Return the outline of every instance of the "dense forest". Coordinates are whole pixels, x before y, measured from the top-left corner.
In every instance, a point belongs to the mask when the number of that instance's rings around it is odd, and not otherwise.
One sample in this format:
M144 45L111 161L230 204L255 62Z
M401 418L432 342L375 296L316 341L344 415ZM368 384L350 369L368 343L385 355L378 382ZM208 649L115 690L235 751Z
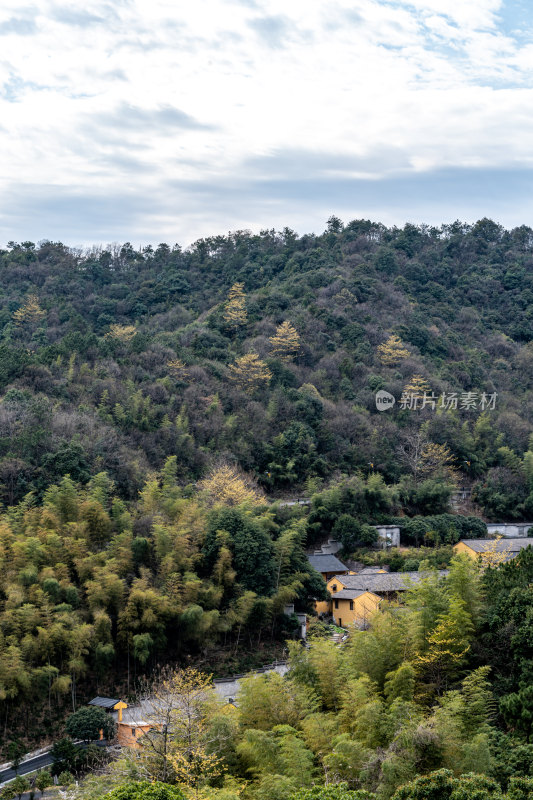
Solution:
M31 491L36 499L65 474L83 485L97 472L107 471L122 498L135 500L149 470L160 470L167 455L178 455L178 478L184 484L197 482L216 458L226 457L254 476L269 495L317 490L321 482L339 474L380 474L388 485L397 484L400 502L408 513L444 510L449 496L431 480L447 453L461 483L473 486L475 498L488 517L527 518L533 514L533 460L527 444L533 428L533 230L525 227L507 231L488 219L471 226L456 223L439 229L409 225L393 230L365 220L343 224L331 217L324 235L299 237L291 231L242 232L198 241L184 252L178 245L136 250L129 244L78 252L54 242L11 244L0 253L0 390L0 481L5 505L19 502ZM400 408L401 391L415 387L441 398L434 408ZM374 393L385 388L398 400L393 410L377 413ZM392 336L401 342L396 348L382 348ZM430 444L446 448L423 457ZM449 397L458 394L457 409Z
M209 677L189 668L153 677L150 688L155 726L140 739L138 750L123 750L103 774L85 781L70 797L87 800L104 796L110 800L150 800L143 792L157 780L155 800L181 800L198 796L210 800L423 800L530 800L533 796L533 696L531 691L533 550L529 547L513 561L484 571L466 556L454 556L446 578L424 566L421 580L408 591L404 606L391 604L376 614L369 631L353 631L343 647L331 642L316 625L305 648L295 641L289 644L289 673L283 677L274 672L242 679L236 705L219 700L211 688ZM80 712L70 717L67 729L75 730L81 721ZM65 768L64 757L53 765L56 772Z
M401 521L403 542L414 549L387 555L393 569L449 565L454 541L485 534L485 521L533 518L533 229L506 230L487 219L470 226L388 228L376 223L330 219L323 235L298 236L292 231L241 232L199 241L185 250L176 245L135 249L129 244L79 251L52 242L9 244L0 255L0 738L45 739L56 734L66 713L99 691L133 693L138 677L163 662L181 663L189 658L208 670L244 668L281 652L295 631L295 620L283 614L287 603L311 612L314 599L325 597L325 583L309 566L304 552L332 536L341 540L345 554L375 564L384 556L369 548L377 538L372 524ZM458 485L472 490L461 515L451 502ZM394 395L395 405L381 412L375 404L379 390ZM309 497L309 509L282 505L281 500ZM498 689L502 695L520 692L519 681Z

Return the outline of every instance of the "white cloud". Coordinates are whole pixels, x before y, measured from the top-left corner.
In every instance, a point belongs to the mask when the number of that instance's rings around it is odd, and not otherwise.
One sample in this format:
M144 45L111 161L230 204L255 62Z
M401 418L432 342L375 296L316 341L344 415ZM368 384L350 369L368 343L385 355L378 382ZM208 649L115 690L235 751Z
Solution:
M44 0L23 8L13 0L4 0L0 17L0 145L3 157L0 185L4 199L16 188L19 201L15 225L34 238L35 204L28 202L28 218L24 220L23 199L39 185L39 203L46 205L46 185L54 197L63 190L66 197L122 196L125 185L141 207L145 197L159 197L150 220L156 238L168 229L170 219L184 219L197 200L193 189L215 180L227 188L246 180L252 164L256 181L273 180L272 168L294 174L287 157L294 158L298 175L305 168L310 179L328 171L354 179L387 180L399 175L453 167L490 169L531 164L531 117L533 44L515 40L500 27L501 0L334 0L263 0L205 0L200 4L176 4L174 0L88 1L79 9ZM226 210L221 195L204 196L205 203L194 210L194 234L208 235L212 221L222 219L226 228L262 222L275 205L285 208L283 195L240 205L236 196ZM159 189L168 179L184 186L164 204ZM117 238L132 238L123 216L116 213ZM71 220L65 207L65 240L84 226ZM8 208L0 208L6 238L15 219ZM186 241L192 236L183 225L178 233ZM94 227L87 231L87 242L95 236Z

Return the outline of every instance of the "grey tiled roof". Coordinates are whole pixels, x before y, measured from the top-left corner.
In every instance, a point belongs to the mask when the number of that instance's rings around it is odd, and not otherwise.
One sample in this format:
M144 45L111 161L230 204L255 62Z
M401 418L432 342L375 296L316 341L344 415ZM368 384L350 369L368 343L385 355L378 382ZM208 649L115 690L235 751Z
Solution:
M472 539L460 540L463 544L470 548L475 552L482 553L488 550L494 550L499 553L517 553L521 550L533 544L533 538L521 537L523 538L504 538L499 540L491 539Z
M389 566L387 565L382 567L380 566L367 566L360 570L358 574L381 574L384 572L389 572L390 570Z
M331 554L317 554L315 555L309 555L308 559L312 567L317 571L321 573L339 572L347 571L347 567L335 556Z
M388 592L406 591L412 583L417 583L427 574L416 572L397 573L390 573L372 574L372 573L352 575L341 575L337 576L340 584L349 589L365 591L371 591L378 594ZM448 570L438 570L438 576L442 577L448 574ZM337 596L333 593L333 597Z
M164 699L160 701L153 701L149 697L139 701L134 705L129 707L123 711L122 718L122 723L134 726L150 726L150 720L161 719L160 709L166 705ZM113 714L114 719L118 722L118 711Z
M117 699L115 699L97 696L88 703L88 705L99 707L106 709L112 709L120 701Z
M367 593L363 590L343 589L331 595L335 599L347 599L352 600L357 598Z

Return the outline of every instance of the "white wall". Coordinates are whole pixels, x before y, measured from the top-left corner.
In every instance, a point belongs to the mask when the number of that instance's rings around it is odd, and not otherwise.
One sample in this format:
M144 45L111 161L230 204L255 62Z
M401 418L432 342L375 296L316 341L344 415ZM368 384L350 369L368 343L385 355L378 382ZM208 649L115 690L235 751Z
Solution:
M514 538L527 537L530 530L533 526L531 523L502 523L492 524L487 524L487 530L489 534L500 534L507 538Z
M382 526L374 526L378 533L378 546L385 550L388 547L396 547L400 546L400 528L396 526L388 525Z

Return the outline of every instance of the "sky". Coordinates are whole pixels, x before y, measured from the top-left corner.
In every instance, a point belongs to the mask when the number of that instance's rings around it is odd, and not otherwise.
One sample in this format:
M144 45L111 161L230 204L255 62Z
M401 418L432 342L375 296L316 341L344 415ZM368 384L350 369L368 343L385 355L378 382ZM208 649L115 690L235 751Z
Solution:
M76 247L129 241L136 247L165 241L186 246L199 238L244 229L292 228L299 233L322 232L332 213L345 221L363 218L391 224L469 222L488 216L509 227L533 223L533 7L524 0L251 0L89 0L73 2L2 0L0 11L0 242L50 239Z

